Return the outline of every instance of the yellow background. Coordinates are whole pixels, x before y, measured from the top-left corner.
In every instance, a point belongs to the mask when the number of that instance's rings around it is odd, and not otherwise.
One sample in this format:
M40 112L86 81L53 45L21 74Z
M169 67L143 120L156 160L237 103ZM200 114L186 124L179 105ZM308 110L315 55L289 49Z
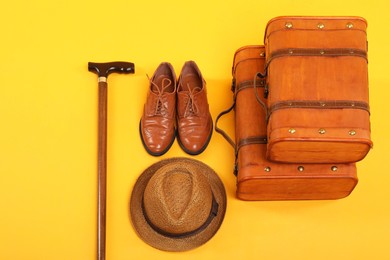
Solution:
M95 259L96 250L97 112L97 76L86 69L88 61L102 62L120 60L133 61L136 66L136 75L113 74L109 77L107 246L107 260L131 259L390 259L390 165L390 129L389 116L390 90L389 53L390 39L389 4L388 0L368 1L337 0L317 1L297 0L261 1L257 0L223 1L144 1L114 0L110 1L39 0L35 1L6 1L1 5L0 97L0 259L67 259ZM351 15L362 16L368 20L370 95L372 134L374 148L364 160L358 163L359 184L349 197L340 200L326 201L245 202L235 199L235 178L232 173L233 151L227 142L215 131L206 152L193 157L208 164L218 173L224 183L228 196L228 208L223 224L215 236L206 244L189 252L179 253L162 252L151 247L138 238L131 225L128 206L133 184L144 169L161 159L177 156L189 156L180 149L176 141L168 153L158 159L145 153L138 132L138 125L148 87L147 73L151 76L161 61L171 61L178 75L184 62L191 59L196 61L206 79L211 112L214 118L231 104L232 96L230 89L232 60L235 50L244 45L262 43L265 26L268 20L279 15ZM232 135L233 117L224 120L220 125Z

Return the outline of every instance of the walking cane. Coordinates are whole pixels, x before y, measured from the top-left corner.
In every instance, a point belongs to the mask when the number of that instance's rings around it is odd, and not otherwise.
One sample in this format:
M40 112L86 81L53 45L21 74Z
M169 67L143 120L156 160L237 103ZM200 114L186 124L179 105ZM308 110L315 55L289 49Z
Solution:
M107 78L109 74L114 72L121 73L134 73L135 71L134 64L127 62L119 62L97 63L89 62L88 67L89 71L94 72L98 74L98 148L98 205L97 209L98 213L97 222L97 260L105 260L106 225L106 183L107 175L106 171L107 157Z

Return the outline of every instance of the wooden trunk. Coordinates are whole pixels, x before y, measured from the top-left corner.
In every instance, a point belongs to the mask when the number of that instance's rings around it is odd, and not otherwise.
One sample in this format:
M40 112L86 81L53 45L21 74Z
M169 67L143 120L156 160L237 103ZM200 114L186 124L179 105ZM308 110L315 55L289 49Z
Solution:
M263 102L267 102L263 96L265 79L256 81L256 90L254 86L254 77L256 73L264 70L265 58L265 51L264 46L246 46L237 50L234 57L233 70L234 93L236 102L235 109L235 137L237 162L237 187L236 194L239 199L246 200L294 200L317 199L338 199L348 196L352 191L358 182L355 163L304 164L280 163L272 162L266 159L266 152L267 148L266 139L267 133L265 109L256 101L255 90Z
M268 141L267 158L274 161L308 163L355 162L364 158L372 146L370 134L367 52L366 21L359 17L278 17L273 19L267 24L264 41L266 48L266 64L268 100Z

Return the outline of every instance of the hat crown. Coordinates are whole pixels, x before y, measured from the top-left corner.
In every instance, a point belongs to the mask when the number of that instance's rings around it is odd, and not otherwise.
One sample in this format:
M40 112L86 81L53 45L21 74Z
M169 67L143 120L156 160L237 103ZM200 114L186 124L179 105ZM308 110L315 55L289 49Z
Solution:
M195 167L191 165L181 164L175 164L173 165L166 165L157 170L148 183L144 192L144 210L147 217L153 226L166 233L179 235L193 231L202 226L208 218L212 207L213 195L207 178Z

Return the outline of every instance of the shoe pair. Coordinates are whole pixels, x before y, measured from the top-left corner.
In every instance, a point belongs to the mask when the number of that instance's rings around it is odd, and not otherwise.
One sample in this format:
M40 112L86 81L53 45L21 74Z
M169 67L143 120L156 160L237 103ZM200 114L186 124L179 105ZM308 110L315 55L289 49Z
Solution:
M186 61L177 82L175 73L171 64L166 62L161 63L158 67L150 80L149 90L144 108L143 115L140 122L140 131L141 139L146 150L150 154L154 156L160 156L167 152L173 143L177 132L178 142L182 149L187 153L191 155L195 155L199 154L205 150L211 138L213 126L213 122L209 109L209 105L207 100L206 83L198 67L194 61Z

